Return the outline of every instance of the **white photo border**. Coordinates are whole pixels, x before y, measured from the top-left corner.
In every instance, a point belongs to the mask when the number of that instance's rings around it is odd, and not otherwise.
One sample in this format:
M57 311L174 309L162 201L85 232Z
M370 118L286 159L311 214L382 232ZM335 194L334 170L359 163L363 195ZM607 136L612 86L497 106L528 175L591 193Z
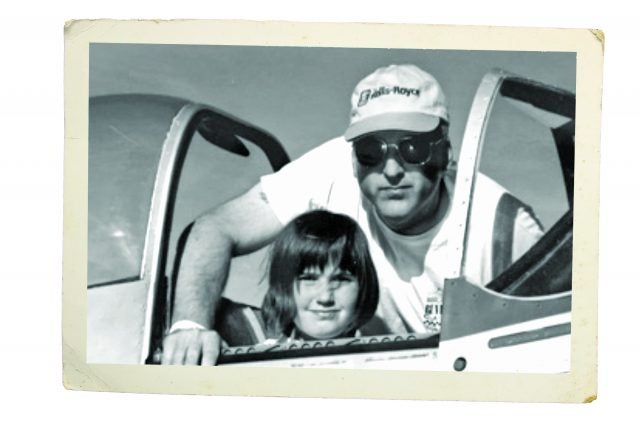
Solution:
M65 29L65 160L64 193L63 348L64 383L67 388L81 390L183 394L364 398L550 402L587 402L596 396L597 329L597 310L600 110L602 91L603 35L596 30L377 24L358 24L226 21L125 21L100 20L69 22ZM117 43L202 44L288 46L407 48L576 52L576 159L575 166L571 372L563 374L504 374L312 369L299 370L268 368L99 365L86 363L87 188L89 67L89 43Z

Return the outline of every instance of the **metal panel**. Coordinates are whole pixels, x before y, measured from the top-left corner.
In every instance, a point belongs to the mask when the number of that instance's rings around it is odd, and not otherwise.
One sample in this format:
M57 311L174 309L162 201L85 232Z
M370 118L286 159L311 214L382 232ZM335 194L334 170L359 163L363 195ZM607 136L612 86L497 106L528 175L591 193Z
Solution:
M499 86L507 74L500 70L493 70L482 79L474 98L465 129L457 169L455 188L450 214L453 225L450 239L451 251L447 278L461 277L464 261L465 247L470 209L478 162L478 156L482 146L489 112L498 93Z
M87 363L132 364L139 364L141 351L143 347L144 315L147 301L147 287L145 281L135 281L122 284L89 288L87 292Z
M449 340L504 326L570 311L571 307L571 292L566 292L553 295L534 297L517 297L505 295L468 283L463 278L446 281L443 305L443 328L441 334L441 341Z

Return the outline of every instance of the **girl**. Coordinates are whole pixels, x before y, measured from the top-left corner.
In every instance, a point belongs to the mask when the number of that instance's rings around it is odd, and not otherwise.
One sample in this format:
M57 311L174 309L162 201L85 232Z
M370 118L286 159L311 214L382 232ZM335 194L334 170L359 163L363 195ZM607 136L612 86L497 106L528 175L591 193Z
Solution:
M346 216L322 210L316 210L305 213L293 219L277 237L272 246L269 270L269 287L262 306L262 312L267 328L268 335L276 338L280 341L291 339L324 339L353 336L361 326L373 317L378 303L378 284L377 275L369 253L366 238L356 222Z

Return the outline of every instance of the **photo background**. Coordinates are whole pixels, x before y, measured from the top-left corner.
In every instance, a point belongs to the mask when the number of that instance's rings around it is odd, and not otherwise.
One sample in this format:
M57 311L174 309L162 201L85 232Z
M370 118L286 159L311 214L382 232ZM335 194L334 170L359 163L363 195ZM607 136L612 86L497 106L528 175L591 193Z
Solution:
M570 52L540 52L403 49L236 46L93 43L90 48L89 73L89 96L138 93L174 96L209 105L262 128L279 138L292 160L325 141L341 135L348 125L352 90L361 79L378 68L392 64L415 64L437 78L447 98L450 115L450 133L455 159L457 159L470 107L481 78L492 69L497 68L567 90L575 93L576 55ZM555 148L538 149L538 141L518 141L527 131L507 127L503 129L490 128L485 146L491 157L482 159L481 170L493 178L508 177L498 181L531 206L548 230L568 207L558 168L552 170L549 156L557 162ZM247 145L255 155L247 159L214 149L197 135L186 160L177 199L169 253L169 269L173 264L175 242L181 231L201 213L237 195L254 185L260 176L271 171L260 152L251 144ZM267 286L263 279L266 271L264 252L234 260L226 295L234 300L259 306ZM542 126L530 127L531 139L537 139ZM544 131L550 145L551 135L545 127ZM518 123L525 126L528 122L521 119ZM113 230L122 225L112 224Z
M575 92L575 54L558 52L517 52L350 48L213 46L173 45L92 44L90 56L90 96L123 93L148 93L175 96L210 105L230 113L265 129L280 139L292 158L296 158L318 144L342 134L348 125L351 94L358 81L378 68L391 64L415 64L433 75L440 83L449 103L452 143L457 153L471 103L477 87L484 74L495 67Z

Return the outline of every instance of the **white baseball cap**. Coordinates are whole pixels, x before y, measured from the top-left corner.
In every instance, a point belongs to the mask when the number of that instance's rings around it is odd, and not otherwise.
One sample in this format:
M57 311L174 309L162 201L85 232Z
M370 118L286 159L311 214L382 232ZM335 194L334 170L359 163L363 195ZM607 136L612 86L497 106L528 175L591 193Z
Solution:
M414 65L391 65L377 69L358 83L352 95L350 124L344 135L345 139L350 140L365 134L382 130L402 130L418 132L428 132L434 130L438 125L441 119L449 121L448 111L444 94L437 80L431 75Z

